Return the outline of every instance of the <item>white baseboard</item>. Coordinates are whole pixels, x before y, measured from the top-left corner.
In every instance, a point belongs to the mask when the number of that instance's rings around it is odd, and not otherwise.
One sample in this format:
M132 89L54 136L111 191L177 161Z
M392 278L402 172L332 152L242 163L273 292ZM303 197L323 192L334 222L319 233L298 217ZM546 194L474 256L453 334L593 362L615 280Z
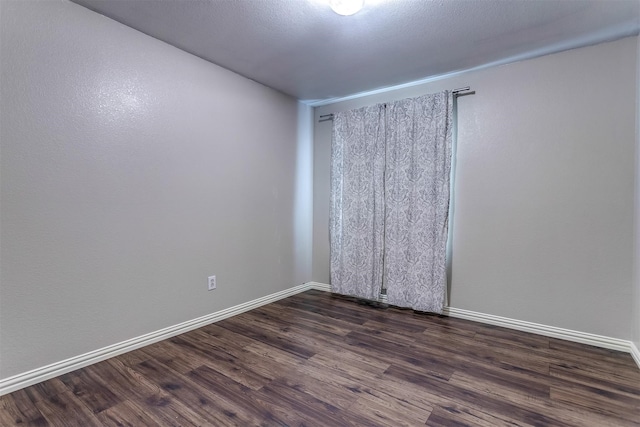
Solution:
M594 346L604 348L630 353L640 369L640 352L634 343L630 341L567 329L525 321L498 316L450 307L445 307L443 314L452 317L464 319L473 321L541 335ZM310 282L311 288L321 290L330 291L330 285L314 282ZM380 302L386 302L386 295L381 295Z
M124 341L58 362L0 380L0 396L38 383L75 370L104 360L198 328L276 301L311 289L330 292L330 285L316 282L309 282L210 314ZM445 314L450 316L538 334L631 353L631 354L640 369L640 352L633 342L549 326L449 307L445 309Z
M309 287L309 289L313 289L327 292L331 292L331 286L328 284L326 284L318 282L308 282L307 284Z
M631 341L614 338L588 333L546 325L525 321L487 314L470 311L451 307L444 308L443 314L453 317L499 326L512 329L541 335L594 346L604 348L626 352L631 352Z
M640 351L636 345L634 344L636 343L631 342L630 347L630 352L632 357L640 369Z
M75 370L104 360L148 345L224 319L302 292L311 289L326 290L323 285L310 282L281 291L207 315L165 328L93 351L10 377L0 380L0 396L38 383Z

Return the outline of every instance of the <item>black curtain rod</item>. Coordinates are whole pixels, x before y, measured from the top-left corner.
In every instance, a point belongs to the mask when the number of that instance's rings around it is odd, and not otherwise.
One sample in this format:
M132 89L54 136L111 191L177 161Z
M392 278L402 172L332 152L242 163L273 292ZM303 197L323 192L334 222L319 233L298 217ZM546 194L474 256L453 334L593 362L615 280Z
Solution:
M464 96L469 95L475 94L475 91L470 91L470 86L465 86L467 87L458 88L454 89L451 91L454 97ZM319 118L318 122L332 121L334 116L332 112L329 114L321 115ZM385 106L386 108L386 104L385 102Z

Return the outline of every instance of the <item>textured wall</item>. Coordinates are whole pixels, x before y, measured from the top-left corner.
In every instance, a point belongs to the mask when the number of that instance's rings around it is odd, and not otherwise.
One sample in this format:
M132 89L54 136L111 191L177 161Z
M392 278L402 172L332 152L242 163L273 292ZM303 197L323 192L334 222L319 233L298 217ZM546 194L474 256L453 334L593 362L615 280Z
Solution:
M624 339L632 338L632 253L633 243L635 118L637 38L631 37L614 42L570 51L490 69L468 73L430 83L316 108L316 116L375 103L470 85L478 94L460 98L458 102L458 137L454 203L450 303L453 307ZM329 281L329 252L327 235L331 122L316 123L314 147L314 229L313 280L321 282Z
M1 179L0 374L3 378L185 321L308 281L310 274L310 219L297 216L306 202L296 197L296 177L310 174L310 142L298 144L297 101L204 61L70 2L56 1L1 1ZM219 288L213 292L206 291L206 277L216 273Z
M636 162L635 179L635 204L634 241L635 245L634 260L634 311L633 326L634 330L633 341L639 351L640 349L640 40L637 45L636 93L636 154L635 158Z

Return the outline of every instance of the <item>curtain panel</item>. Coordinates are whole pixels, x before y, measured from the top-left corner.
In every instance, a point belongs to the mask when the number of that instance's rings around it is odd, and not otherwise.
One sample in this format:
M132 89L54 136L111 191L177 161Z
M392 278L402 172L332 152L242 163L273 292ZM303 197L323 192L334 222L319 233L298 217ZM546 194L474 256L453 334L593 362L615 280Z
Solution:
M374 300L378 299L382 287L384 216L384 142L385 134L384 105L381 104L340 113L334 115L331 164L330 241L331 284L333 292Z
M445 92L390 103L387 108L385 198L384 282L388 304L424 311L441 313L444 306L446 291L446 250L448 227L452 141L452 95Z

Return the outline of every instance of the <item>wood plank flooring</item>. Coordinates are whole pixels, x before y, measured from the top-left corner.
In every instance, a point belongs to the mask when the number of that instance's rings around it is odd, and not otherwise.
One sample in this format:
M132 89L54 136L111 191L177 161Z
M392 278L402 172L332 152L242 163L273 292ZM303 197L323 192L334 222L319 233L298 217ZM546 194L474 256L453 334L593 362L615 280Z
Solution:
M309 291L254 310L0 397L0 425L67 426L408 426L640 426L640 371L628 354L456 319L392 308L385 308L318 291Z

